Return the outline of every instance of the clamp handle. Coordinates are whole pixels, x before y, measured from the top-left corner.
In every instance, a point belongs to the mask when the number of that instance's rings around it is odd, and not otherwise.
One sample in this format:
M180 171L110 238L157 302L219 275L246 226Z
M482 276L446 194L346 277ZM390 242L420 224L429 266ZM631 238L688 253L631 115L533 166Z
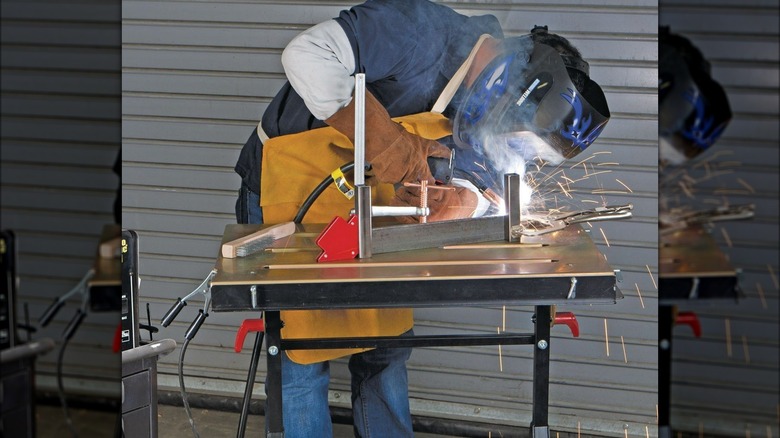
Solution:
M264 319L245 319L241 324L237 332L234 347L234 351L239 354L242 350L246 335L250 332L264 332Z
M687 311L685 312L680 312L678 313L675 321L675 325L680 325L684 324L690 326L696 338L700 338L702 333L700 321L694 312Z
M56 298L52 304L45 310L44 314L40 317L39 323L41 327L46 327L61 308L65 305L65 301L61 300L60 298Z
M556 312L553 321L553 325L558 324L564 324L568 326L574 338L579 337L579 325L575 315L571 312Z
M162 320L161 323L163 327L168 327L175 318L179 313L183 307L187 305L185 300L183 302L181 298L177 298L177 299L173 306L167 311Z

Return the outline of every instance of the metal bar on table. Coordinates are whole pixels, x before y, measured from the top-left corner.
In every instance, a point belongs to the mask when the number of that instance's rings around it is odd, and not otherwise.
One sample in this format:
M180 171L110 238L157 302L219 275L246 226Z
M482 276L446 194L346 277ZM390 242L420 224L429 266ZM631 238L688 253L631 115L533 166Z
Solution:
M359 258L370 258L372 255L372 233L371 192L371 187L366 185L358 185L356 189L355 207L358 218L358 254Z
M356 186L365 184L365 74L359 73L355 75L355 91L354 89L355 109L354 158L354 168L353 172L354 178L354 183Z
M513 237L512 228L520 224L521 219L520 214L520 175L515 173L504 174L504 199L506 208L505 233L506 240L510 242L516 242L520 240L519 237Z

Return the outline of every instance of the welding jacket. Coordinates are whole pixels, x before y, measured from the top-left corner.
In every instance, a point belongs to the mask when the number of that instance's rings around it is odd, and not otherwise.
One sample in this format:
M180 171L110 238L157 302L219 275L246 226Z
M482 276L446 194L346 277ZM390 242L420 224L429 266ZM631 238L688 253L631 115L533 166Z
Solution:
M371 0L340 13L335 20L347 34L355 59L355 73L366 73L366 87L383 105L394 118L412 132L429 139L438 139L452 134L446 116L449 108L456 108L459 97L457 85L448 87L461 74L481 35L503 36L498 20L491 15L470 17L459 14L447 7L425 0ZM303 201L324 177L353 158L353 146L348 139L313 116L288 81L275 97L265 112L258 130L259 138L268 137L260 147L245 147L235 168L246 186L260 195L264 223L275 223L292 220ZM286 339L320 337L379 336L401 335L413 326L412 309L361 309L351 310L286 311L281 315L285 325L281 334ZM322 193L306 215L305 222L328 223L337 215L345 217L355 204L331 186ZM286 352L293 361L304 364L320 362L364 350L296 350ZM391 185L380 185L372 188L372 197L377 205L388 205L394 193ZM442 104L446 86L450 93ZM435 113L428 112L438 106Z

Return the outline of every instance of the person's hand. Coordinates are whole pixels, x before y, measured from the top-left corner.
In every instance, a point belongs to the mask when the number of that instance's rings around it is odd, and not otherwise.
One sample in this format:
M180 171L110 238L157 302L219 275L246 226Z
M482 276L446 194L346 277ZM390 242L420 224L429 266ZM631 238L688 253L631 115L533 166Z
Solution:
M430 211L427 221L432 222L459 219L471 217L475 212L478 202L477 195L467 188L454 186L446 186L452 190L444 190L434 189L428 190L428 207ZM398 206L420 206L420 188L402 186L397 189L391 205ZM418 223L420 218L409 216L396 217L399 222L406 223Z
M400 124L393 121L384 107L370 92L366 91L365 131L366 161L371 164L373 174L379 182L394 184L405 182L416 182L423 179L434 182L431 172L427 164L427 157L436 157L449 158L451 154L450 149L436 141L423 138L407 131ZM329 125L346 136L354 143L354 98L348 106L344 107L326 120Z

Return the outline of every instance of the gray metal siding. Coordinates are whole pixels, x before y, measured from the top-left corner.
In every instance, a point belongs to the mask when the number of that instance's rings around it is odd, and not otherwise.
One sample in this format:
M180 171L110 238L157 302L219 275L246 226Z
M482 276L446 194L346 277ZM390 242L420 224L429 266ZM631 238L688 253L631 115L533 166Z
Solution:
M93 264L103 225L114 223L113 204L119 183L112 169L119 148L120 126L120 66L119 7L101 2L33 1L4 1L2 5L2 145L1 220L3 229L13 229L18 236L20 287L17 299L19 322L24 322L23 304L28 304L31 322L36 326L39 317L54 299L71 290ZM119 356L110 350L118 318L116 313L90 313L69 344L64 357L64 385L67 393L119 397ZM60 335L81 302L75 298L67 303L50 325L34 334L33 338L50 337L60 343ZM55 376L57 353L53 352L39 358L37 365L37 383L39 390L56 391Z
M687 36L711 62L713 76L725 87L734 115L733 120L712 152L711 167L734 172L697 187L696 201L704 205L706 199L734 204L755 203L757 211L753 220L718 224L712 232L734 266L743 270L741 284L746 297L738 301L681 306L682 310L694 310L701 319L703 334L698 340L685 328L675 329L673 341L672 425L681 430L736 436L778 436L779 380L780 346L778 342L780 302L778 292L778 136L780 69L780 49L778 23L780 12L777 1L723 1L689 1L661 2L659 21L676 32Z
M192 291L213 266L224 225L234 222L233 210L239 179L232 169L241 147L284 79L279 56L286 43L300 31L337 15L340 10L358 2L299 2L131 1L123 2L123 227L137 230L141 239L142 303L150 302L153 318L159 320L175 299ZM654 284L657 264L657 10L655 1L605 1L593 2L444 2L465 14L496 14L508 35L523 34L535 24L543 24L571 39L590 61L592 74L604 88L614 116L592 151L612 151L592 159L595 169L613 172L584 181L575 188L578 198L602 200L593 190L621 191L626 193L603 196L610 203L632 202L636 215L630 221L594 224L592 235L614 267L622 270L624 299L614 306L560 308L577 313L583 334L572 340L564 326L553 329L550 401L552 430L617 436L655 434L656 408L656 345L657 291ZM530 420L530 348L503 347L503 371L499 371L498 347L477 348L417 349L409 362L412 407L415 414L526 426ZM248 366L249 352L233 353L232 348L237 323L253 314L212 314L187 353L186 371L188 390L239 396ZM495 332L502 322L502 308L416 310L416 330L420 333L443 333L453 329L474 332ZM332 404L347 407L348 373L343 360L332 366ZM507 330L531 330L530 308L506 309ZM159 377L163 389L176 389L176 357L162 358ZM160 336L181 339L193 315L190 306ZM263 398L262 384L258 384L254 394ZM582 169L571 169L566 174L572 178ZM614 180L619 179L631 188L631 193ZM605 317L610 339L605 339ZM600 227L610 242L607 248Z

